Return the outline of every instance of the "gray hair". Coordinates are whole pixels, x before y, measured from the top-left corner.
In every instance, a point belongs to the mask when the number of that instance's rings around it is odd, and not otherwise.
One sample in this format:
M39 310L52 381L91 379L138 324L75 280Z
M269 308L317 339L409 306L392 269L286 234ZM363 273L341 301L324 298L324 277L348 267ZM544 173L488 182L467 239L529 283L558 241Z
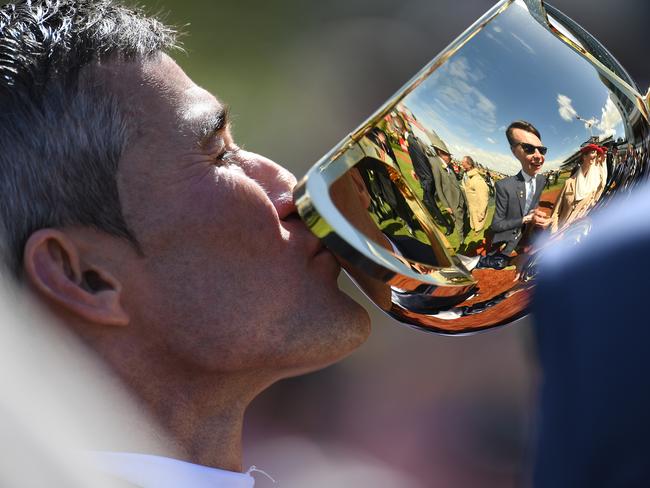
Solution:
M176 46L175 32L154 19L147 17L138 10L128 9L110 0L27 0L0 7L0 215L3 262L16 277L21 278L24 247L30 235L40 228L76 225L92 227L129 241L139 250L137 240L123 217L116 179L120 158L133 131L116 98L90 70L81 70L111 59L131 61L139 57L147 58Z

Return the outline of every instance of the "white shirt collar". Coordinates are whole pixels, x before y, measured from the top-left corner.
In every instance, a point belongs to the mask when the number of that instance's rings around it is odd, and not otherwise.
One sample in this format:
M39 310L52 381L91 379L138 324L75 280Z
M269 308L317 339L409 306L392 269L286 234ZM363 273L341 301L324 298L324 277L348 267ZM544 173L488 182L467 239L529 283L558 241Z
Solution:
M142 488L254 488L254 478L248 473L240 473L203 466L160 456L133 453L111 452L100 452L96 451L90 453L92 463L98 470Z
M529 175L524 171L522 169L521 174L522 174L524 179L526 183L530 182L534 177Z

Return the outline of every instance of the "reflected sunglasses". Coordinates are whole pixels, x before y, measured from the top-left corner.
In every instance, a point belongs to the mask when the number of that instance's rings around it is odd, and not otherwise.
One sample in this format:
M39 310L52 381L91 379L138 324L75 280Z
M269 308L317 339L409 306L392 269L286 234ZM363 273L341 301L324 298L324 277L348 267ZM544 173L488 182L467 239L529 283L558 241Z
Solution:
M542 156L546 155L548 148L544 146L536 146L531 144L520 142L516 143L511 147L513 147L519 145L527 155L531 155L535 153L535 149L536 151L537 149Z

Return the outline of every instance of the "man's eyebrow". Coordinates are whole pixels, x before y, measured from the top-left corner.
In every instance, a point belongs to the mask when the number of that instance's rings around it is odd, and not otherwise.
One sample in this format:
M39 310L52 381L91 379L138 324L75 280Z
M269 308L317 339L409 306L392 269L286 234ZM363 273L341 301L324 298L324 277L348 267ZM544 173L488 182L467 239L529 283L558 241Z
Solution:
M197 129L198 143L200 147L204 147L208 145L217 133L221 131L229 125L230 119L229 114L231 109L226 105L222 105L218 110L207 116L202 119Z

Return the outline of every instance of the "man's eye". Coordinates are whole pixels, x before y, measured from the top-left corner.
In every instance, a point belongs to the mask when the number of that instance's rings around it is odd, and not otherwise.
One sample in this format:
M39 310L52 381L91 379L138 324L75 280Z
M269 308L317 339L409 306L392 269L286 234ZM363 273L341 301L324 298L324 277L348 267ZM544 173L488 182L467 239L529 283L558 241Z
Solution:
M235 163L236 156L239 151L239 147L235 149L228 149L223 151L215 157L215 162L219 165L227 165Z

